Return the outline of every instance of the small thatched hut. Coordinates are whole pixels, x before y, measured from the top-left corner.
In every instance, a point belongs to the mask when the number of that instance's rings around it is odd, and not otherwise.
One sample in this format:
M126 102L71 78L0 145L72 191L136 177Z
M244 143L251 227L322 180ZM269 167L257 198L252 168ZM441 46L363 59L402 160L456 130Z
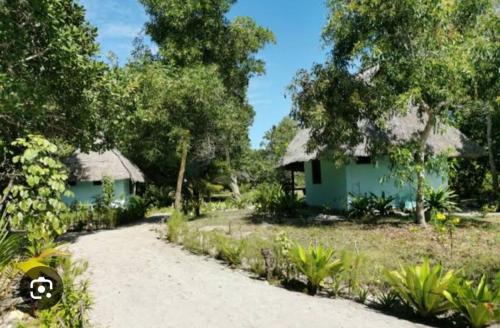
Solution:
M311 205L329 207L343 210L347 208L350 201L351 194L358 195L366 195L372 193L379 195L383 194L395 197L395 206L409 208L415 207L415 188L409 183L402 186L391 177L391 166L387 157L370 158L372 153L368 148L370 138L374 138L379 142L383 142L395 144L408 141L423 130L426 117L420 118L414 109L407 116L394 116L386 125L387 129L383 131L375 129L366 122L359 122L358 126L365 136L364 141L346 153L354 159L347 164L338 167L330 160L321 155L321 150L307 152L307 146L310 136L309 129L299 131L288 147L287 151L282 159L281 166L291 171L305 171L306 193L306 202ZM455 128L439 124L432 133L427 144L428 151L435 154L445 154L450 157L467 157L472 158L482 156L484 151ZM431 188L445 187L449 181L446 173L439 174L428 174L427 183Z
M63 199L68 205L74 202L87 203L92 203L102 195L102 182L104 177L108 177L114 181L115 205L121 205L125 204L131 195L135 194L136 183L144 183L144 176L140 169L131 162L117 150L113 149L99 153L100 152L93 152L85 153L77 151L65 161L70 173L70 188L74 195L74 197Z

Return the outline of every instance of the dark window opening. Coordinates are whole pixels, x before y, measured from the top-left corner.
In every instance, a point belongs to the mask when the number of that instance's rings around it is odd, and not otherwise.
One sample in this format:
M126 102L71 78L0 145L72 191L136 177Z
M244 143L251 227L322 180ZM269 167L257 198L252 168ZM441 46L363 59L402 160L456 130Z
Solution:
M76 186L77 182L75 181L68 181L68 184L71 186Z
M356 162L356 164L370 164L372 163L371 159L372 158L368 156L364 156L362 157L357 157Z
M99 186L97 185L102 185L102 181L93 181L93 185Z
M320 160L313 160L312 163L312 176L313 184L321 184L321 164Z

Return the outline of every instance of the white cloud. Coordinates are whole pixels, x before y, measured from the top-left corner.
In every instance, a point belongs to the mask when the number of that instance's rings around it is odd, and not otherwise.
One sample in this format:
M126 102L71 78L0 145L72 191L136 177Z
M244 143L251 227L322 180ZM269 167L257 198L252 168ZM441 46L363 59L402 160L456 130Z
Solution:
M100 37L105 38L134 38L142 31L142 26L132 25L121 23L109 23L100 28L98 34L99 32Z

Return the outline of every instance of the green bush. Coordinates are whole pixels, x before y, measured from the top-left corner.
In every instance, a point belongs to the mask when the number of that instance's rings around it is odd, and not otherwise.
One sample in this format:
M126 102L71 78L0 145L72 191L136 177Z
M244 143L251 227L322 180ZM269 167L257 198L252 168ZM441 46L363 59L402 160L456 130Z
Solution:
M280 184L274 183L271 184L267 183L259 185L256 191L254 202L258 213L269 215L291 215L295 213L298 208L302 206L302 202L298 200L295 195L287 195L284 191Z
M175 210L172 214L167 220L167 238L170 242L175 243L179 243L182 237L188 232L189 228L188 229L187 219L182 213L177 210Z
M342 269L342 264L340 260L333 260L333 248L326 248L322 245L314 246L311 245L306 249L300 245L296 245L291 251L291 259L297 271L303 274L308 280L307 285L309 294L315 295L323 283L326 278Z
M217 257L234 267L240 265L242 262L242 255L247 245L246 240L240 240L228 238L222 235L223 234L218 234L215 239L218 254Z
M425 201L425 205L428 213L441 212L450 212L458 209L456 201L457 196L454 191L448 188L443 188L441 187L436 190L430 189L426 190Z
M396 199L392 196L386 196L384 191L380 196L378 196L374 193L370 193L370 198L369 196L370 204L370 208L372 211L376 211L377 214L381 216L387 216L392 208L392 202Z
M274 268L275 274L288 280L292 278L292 271L293 267L291 259L291 250L295 247L294 243L284 231L280 231L276 236L273 246L274 258L275 263Z
M350 192L350 199L348 213L348 217L354 219L363 219L367 217L371 214L371 201L370 197L361 195L355 195Z
M0 270L10 263L14 259L20 254L23 247L24 242L24 238L19 235L14 235L9 233L7 227L7 221L0 218Z
M363 277L363 272L366 267L366 256L360 253L349 251L343 251L341 255L342 270L340 279L346 282L347 287L347 291L350 296L363 294L364 290L361 282Z
M87 263L75 263L68 257L60 259L60 271L64 289L61 300L55 305L49 309L44 310L37 312L37 326L50 328L55 327L81 328L89 326L88 312L91 306L92 302L88 289L88 282L80 278L87 268Z
M484 327L496 321L500 320L500 293L498 288L493 292L487 283L485 276L482 276L476 288L471 281L461 280L458 281L449 288L449 290L444 291L444 295L448 301L452 304L454 308L467 318L472 327L477 328Z
M208 232L201 232L197 230L190 230L186 232L186 233L183 239L183 244L184 248L188 250L194 254L201 255L201 254L208 255L212 247L210 243L210 237Z
M384 272L388 282L401 299L417 312L418 314L424 318L440 314L450 309L450 305L443 293L450 287L456 278L454 271L449 271L444 273L441 265L437 264L432 268L427 258L421 265L412 266L412 265L401 267L400 271L391 271L385 270Z
M118 224L120 225L127 224L144 219L147 211L147 206L143 198L134 195L130 197L127 204L125 208L121 208L117 209L118 211Z

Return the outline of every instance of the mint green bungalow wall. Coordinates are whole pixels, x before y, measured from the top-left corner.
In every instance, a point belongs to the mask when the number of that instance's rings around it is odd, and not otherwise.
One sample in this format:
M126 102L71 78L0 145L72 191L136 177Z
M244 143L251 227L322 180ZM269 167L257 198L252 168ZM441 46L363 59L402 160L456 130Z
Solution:
M76 202L83 203L94 203L96 198L102 195L102 185L96 185L90 181L81 181L83 182L78 182L74 185L70 186L70 190L74 195L74 197L63 197L63 202L70 205ZM122 180L115 180L114 185L115 202L127 201L131 196L130 179L124 179Z
M325 160L321 160L320 168L321 170L321 183L317 184L313 184L312 173L312 161L304 163L306 187L306 203L315 206L323 206L340 210L344 210L348 208L350 193L357 195L367 195L371 192L377 195L381 195L383 191L386 196L394 196L395 200L393 205L398 207L413 208L415 205L415 192L414 187L409 184L398 186L393 179L388 178L390 173L390 163L386 160L382 159L373 164L361 164L351 163L347 165L336 167L333 162ZM435 189L441 186L446 186L448 182L447 175L429 174L426 179L429 186ZM380 181L384 178L384 182Z

